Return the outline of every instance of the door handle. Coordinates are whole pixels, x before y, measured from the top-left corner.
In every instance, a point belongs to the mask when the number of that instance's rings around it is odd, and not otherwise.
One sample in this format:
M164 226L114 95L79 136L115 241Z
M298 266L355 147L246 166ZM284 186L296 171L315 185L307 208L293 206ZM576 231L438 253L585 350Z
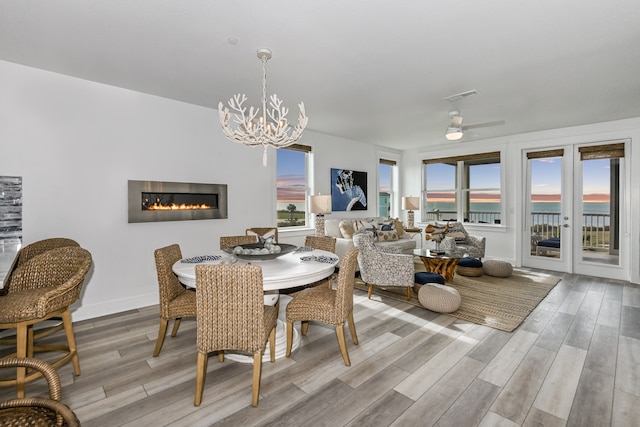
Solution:
M569 228L569 224L564 224L563 227L565 228Z

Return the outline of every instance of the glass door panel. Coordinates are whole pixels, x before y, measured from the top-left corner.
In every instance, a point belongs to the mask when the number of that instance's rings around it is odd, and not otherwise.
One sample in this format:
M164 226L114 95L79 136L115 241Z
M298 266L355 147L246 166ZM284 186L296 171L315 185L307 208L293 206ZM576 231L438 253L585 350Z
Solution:
M603 158L605 159L582 160L582 188L581 209L582 213L581 256L583 262L613 265L619 265L620 240L619 235L620 213L619 205L620 195L619 175L620 169L620 159Z

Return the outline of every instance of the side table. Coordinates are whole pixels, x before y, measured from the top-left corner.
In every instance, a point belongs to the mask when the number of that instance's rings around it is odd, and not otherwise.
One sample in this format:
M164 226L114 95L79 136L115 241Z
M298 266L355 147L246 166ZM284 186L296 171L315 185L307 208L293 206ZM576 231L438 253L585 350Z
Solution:
M455 269L461 257L451 256L445 254L440 256L433 254L428 250L417 249L413 251L414 255L419 256L423 263L427 271L440 274L448 283L452 280L455 274Z

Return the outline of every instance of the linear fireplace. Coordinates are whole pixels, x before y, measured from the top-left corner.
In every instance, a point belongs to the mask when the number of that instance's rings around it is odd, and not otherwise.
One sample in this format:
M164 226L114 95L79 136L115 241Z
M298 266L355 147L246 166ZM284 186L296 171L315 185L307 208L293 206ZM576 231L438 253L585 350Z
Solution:
M212 219L224 219L228 218L227 201L227 184L209 184L151 181L142 181L128 180L128 223Z

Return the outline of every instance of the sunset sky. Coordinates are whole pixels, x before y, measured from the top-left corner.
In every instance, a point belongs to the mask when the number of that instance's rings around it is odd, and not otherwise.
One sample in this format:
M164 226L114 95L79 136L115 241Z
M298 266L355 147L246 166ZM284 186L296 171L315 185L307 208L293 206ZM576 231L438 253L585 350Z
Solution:
M305 153L291 150L277 150L277 203L304 203L305 191L305 170L304 165ZM282 186L295 186L298 188L282 188Z
M292 202L303 203L305 191L304 167L292 168L292 164L303 165L304 153L290 150L278 150L277 172L278 182L277 203L287 203ZM532 202L560 202L561 158L550 158L532 160ZM610 163L609 159L582 161L583 166L584 186L583 202L609 202ZM486 165L486 167L474 168L475 174L471 177L472 188L500 188L500 167L496 165ZM430 183L436 188L449 190L455 188L455 175L451 166L445 166L440 169L438 167L430 168L431 175L427 176ZM500 197L494 193L478 191L472 194L472 202L500 202ZM380 167L380 178L381 191L385 191L391 184L390 167ZM453 202L453 197L445 192L432 191L429 195L431 202ZM297 187L282 188L283 185Z

